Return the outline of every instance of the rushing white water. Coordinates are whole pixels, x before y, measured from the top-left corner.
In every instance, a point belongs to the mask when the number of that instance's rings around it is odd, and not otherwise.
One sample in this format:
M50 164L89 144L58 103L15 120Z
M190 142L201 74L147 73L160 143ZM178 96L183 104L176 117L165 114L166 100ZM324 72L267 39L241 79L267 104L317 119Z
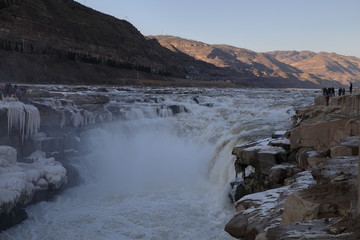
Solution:
M0 239L122 239L126 240L141 239L214 239L233 239L223 231L224 226L235 212L226 195L228 183L234 176L234 159L231 155L232 148L238 144L267 137L274 131L290 128L290 119L295 107L307 105L313 102L314 91L250 89L243 90L237 89L129 89L129 91L117 91L110 93L113 99L108 108L124 119L87 132L81 140L89 153L73 163L84 179L84 183L77 187L67 190L51 202L43 202L27 208L29 219L19 225L0 234ZM176 109L181 113L174 115L171 106L182 106Z

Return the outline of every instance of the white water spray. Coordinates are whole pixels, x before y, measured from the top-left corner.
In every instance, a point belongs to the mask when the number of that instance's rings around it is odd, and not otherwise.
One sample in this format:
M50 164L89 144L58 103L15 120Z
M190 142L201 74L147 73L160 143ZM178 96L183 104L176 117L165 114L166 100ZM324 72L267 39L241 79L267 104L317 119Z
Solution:
M290 127L288 119L292 114L295 107L312 102L308 91L205 89L167 89L174 94L159 94L163 101L146 102L141 99L158 97L160 90L154 90L152 96L150 90L137 89L130 93L114 93L117 98L112 100L112 107L124 116L124 121L116 122L88 132L82 140L89 154L78 161L74 163L85 181L82 185L68 190L53 202L44 202L28 208L30 219L18 226L0 234L1 239L40 239L142 239L233 239L223 231L224 225L234 212L233 207L227 199L226 190L229 181L234 177L232 148L238 144L270 136L273 131ZM176 114L168 112L164 113L153 109L167 109L173 105L182 106L188 110Z

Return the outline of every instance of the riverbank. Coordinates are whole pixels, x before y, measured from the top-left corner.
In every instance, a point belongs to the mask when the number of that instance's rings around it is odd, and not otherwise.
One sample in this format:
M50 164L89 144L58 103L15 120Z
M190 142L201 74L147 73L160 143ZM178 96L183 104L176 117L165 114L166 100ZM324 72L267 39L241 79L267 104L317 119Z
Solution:
M235 170L240 174L244 168L250 166L255 168L254 173L238 184L240 191L240 199L236 199L235 206L238 213L230 220L225 229L229 234L237 238L263 240L271 240L280 239L284 240L297 239L359 239L360 233L358 229L359 224L357 218L357 178L360 126L359 105L360 95L348 95L331 98L329 106L326 105L322 96L315 99L314 105L298 109L293 119L294 127L282 136L280 141L273 140L235 148L232 153L236 156ZM273 142L281 142L283 146L271 144Z

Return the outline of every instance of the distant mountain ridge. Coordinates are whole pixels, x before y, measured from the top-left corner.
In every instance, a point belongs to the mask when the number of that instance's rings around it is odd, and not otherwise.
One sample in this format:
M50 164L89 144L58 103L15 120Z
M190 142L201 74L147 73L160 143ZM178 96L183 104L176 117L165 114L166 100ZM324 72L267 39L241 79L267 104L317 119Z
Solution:
M356 82L360 81L360 58L349 56L345 56L334 53L330 53L324 52L316 53L308 51L274 51L266 53L269 55L280 61L292 66L304 72L315 75L321 78L333 80L345 85L347 85L351 82Z
M277 51L266 53L259 53L249 50L226 45L213 45L171 36L144 36L130 23L102 13L82 5L72 0L0 0L0 82L54 83L87 84L147 84L179 86L196 84L206 81L231 86L260 87L292 87L309 88L345 84L349 81L359 82L359 59L335 54L288 51ZM145 83L140 80L150 80Z
M160 44L169 49L183 52L199 60L211 63L218 67L226 67L232 69L241 73L246 72L251 72L257 77L271 77L289 79L296 79L305 82L311 82L319 86L330 85L347 85L351 82L360 82L360 58L344 56L334 53L329 53L323 52L317 53L309 51L276 51L264 53L258 53L247 49L234 47L226 45L212 45L204 43L172 36L158 35L160 36L148 36L158 40Z

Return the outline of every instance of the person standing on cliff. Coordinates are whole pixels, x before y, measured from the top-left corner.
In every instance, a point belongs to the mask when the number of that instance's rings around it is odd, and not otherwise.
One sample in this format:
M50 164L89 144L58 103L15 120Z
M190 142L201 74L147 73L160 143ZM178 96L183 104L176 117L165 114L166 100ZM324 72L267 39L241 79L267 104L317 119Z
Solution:
M324 97L326 101L326 106L330 105L329 104L329 100L332 90L331 92L331 88L328 88L326 92L326 95Z
M352 94L352 90L353 86L352 87L352 82L350 82L350 85L349 90L350 94Z

